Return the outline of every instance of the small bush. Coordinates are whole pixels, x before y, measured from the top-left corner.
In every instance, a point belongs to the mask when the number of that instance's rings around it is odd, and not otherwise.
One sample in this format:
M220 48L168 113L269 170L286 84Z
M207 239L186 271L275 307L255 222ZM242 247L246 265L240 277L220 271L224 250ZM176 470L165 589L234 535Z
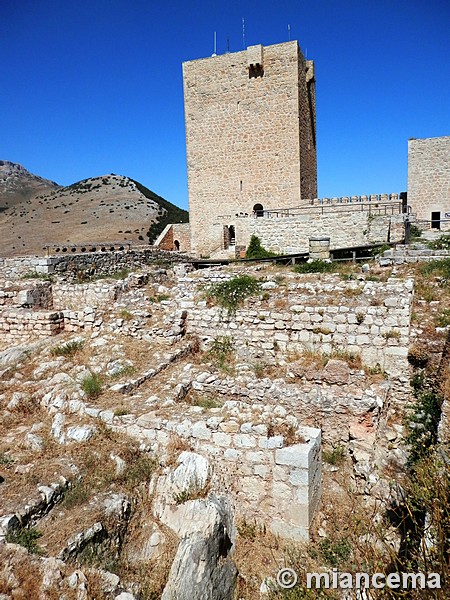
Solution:
M333 263L320 260L311 260L313 261L298 264L294 266L293 271L300 274L311 273L324 273L331 272L335 271Z
M351 553L351 547L349 541L345 538L341 538L336 541L333 541L328 538L326 538L320 542L320 551L325 561L334 567L337 567L348 559Z
M218 367L224 370L229 370L227 363L231 362L232 356L234 352L234 345L231 337L227 336L219 336L213 340L207 353L206 357L211 360Z
M450 309L444 309L441 313L436 319L436 325L439 327L446 327L450 325Z
M424 368L427 364L430 358L429 351L425 346L421 346L417 344L413 344L409 349L407 358L409 363L413 366L419 368Z
M434 249L439 249L450 250L450 235L446 234L441 236L437 239L428 243L429 248Z
M81 340L77 341L76 340L53 347L50 351L51 356L60 356L71 357L73 356L82 349L84 345L84 341Z
M19 544L27 549L29 553L41 555L44 553L41 547L37 544L36 540L42 536L41 532L33 528L25 528L15 531L11 532L6 535L6 541L9 543Z
M255 259L268 258L277 256L276 253L271 252L265 249L261 244L260 240L256 235L252 235L248 246L246 252L246 259Z
M340 445L330 450L323 450L322 454L323 460L326 463L334 466L342 464L344 461L346 452L344 447Z
M158 294L155 296L149 296L148 300L153 303L159 303L163 301L169 300L171 299L170 295L164 294Z
M422 229L416 225L415 224L411 224L410 227L410 239L416 238L420 238L422 235Z
M442 277L444 281L443 282L444 284L448 284L450 279L450 257L442 260L434 260L429 262L425 264L420 268L420 272L425 276L432 275L436 275Z
M217 408L220 406L219 405L215 399L211 397L205 396L207 397L194 398L192 402L192 405L201 407L205 409Z
M180 492L173 495L173 501L178 505L193 500L206 497L209 491L209 485L201 486L201 484L196 481L192 482L190 486Z
M94 399L98 397L102 392L102 379L97 373L86 375L83 379L81 383L81 388L89 398Z
M65 492L63 500L61 506L68 509L84 504L88 500L90 496L89 491L87 487L83 481L77 481Z
M127 321L132 319L133 318L133 314L130 311L126 309L122 309L119 313L119 317Z
M242 304L245 298L259 293L261 289L261 282L252 276L246 275L240 275L222 283L212 285L207 289L206 294L207 298L214 300L219 306L227 311L229 316L235 314L238 306Z

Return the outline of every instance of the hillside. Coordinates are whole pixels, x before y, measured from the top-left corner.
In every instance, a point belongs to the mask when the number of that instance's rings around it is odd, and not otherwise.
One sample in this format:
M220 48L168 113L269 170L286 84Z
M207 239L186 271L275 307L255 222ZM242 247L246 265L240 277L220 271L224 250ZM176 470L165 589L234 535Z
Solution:
M39 194L45 194L56 190L61 187L54 182L32 174L19 164L4 160L0 160L0 212L6 209L14 206Z
M0 205L3 209L0 214L0 256L41 254L46 244L97 242L129 240L139 244L147 243L154 240L168 222L186 222L188 214L128 177L112 174L86 179L66 187L60 187L44 180L31 174L19 165L14 169L9 166L8 171L14 171L14 177L0 179ZM2 161L5 173L6 161Z

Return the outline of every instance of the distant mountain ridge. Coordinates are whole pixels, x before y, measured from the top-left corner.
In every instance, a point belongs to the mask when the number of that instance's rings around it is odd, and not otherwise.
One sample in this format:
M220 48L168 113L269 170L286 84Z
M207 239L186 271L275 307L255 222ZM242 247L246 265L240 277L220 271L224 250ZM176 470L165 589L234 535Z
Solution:
M138 244L152 243L169 222L188 222L188 213L153 192L141 184L125 176L110 174L86 179L65 187L32 174L23 167L9 161L0 161L0 256L42 254L46 244L102 242L128 240Z
M57 190L60 186L56 183L31 173L21 165L7 160L0 160L0 211L10 207L22 201L33 197L39 193L43 193Z

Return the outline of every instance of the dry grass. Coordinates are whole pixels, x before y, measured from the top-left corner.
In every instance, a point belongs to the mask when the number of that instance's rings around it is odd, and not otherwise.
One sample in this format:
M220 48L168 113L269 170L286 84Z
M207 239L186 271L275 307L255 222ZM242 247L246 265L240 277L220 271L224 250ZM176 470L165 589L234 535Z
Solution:
M173 433L171 433L169 442L166 448L166 453L165 462L166 466L174 466L177 464L177 460L180 454L184 451L188 451L192 450L192 448L188 441Z

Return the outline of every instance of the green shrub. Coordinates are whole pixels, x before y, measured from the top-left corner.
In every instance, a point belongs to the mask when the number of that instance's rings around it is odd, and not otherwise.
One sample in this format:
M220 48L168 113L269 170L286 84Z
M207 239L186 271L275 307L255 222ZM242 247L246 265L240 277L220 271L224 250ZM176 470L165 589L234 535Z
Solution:
M41 555L44 553L41 547L37 544L36 540L42 536L41 532L33 528L23 528L16 531L11 532L6 535L6 541L9 543L19 544L27 549L29 553Z
M277 254L269 251L264 248L261 244L260 240L256 235L252 235L248 246L246 252L246 259L253 259L268 258L277 256Z
M234 351L234 345L231 337L227 336L219 336L213 340L207 353L207 358L212 360L219 368L227 370L228 369L227 364L231 359L231 357Z
M410 227L410 239L416 238L420 238L422 235L422 230L417 225L413 224L411 224Z
M338 446L329 450L323 450L322 456L325 463L335 466L343 463L345 459L345 448L339 444Z
M437 441L437 432L441 416L442 398L430 385L425 375L419 372L414 375L410 382L416 399L414 404L407 417L407 442L410 446L409 463L413 465L423 458Z
M445 281L442 283L448 284L450 277L450 257L442 260L434 260L429 262L425 264L420 268L420 272L425 276L432 275L436 275L442 277Z
M243 303L244 299L260 292L261 288L261 282L255 278L248 275L239 275L227 281L210 286L206 291L207 298L214 300L220 307L227 310L229 316L235 314L237 307Z
M450 234L446 234L441 236L437 239L428 243L429 248L434 249L439 249L450 250Z
M443 310L440 315L436 318L436 322L437 326L442 327L446 327L450 325L450 309L443 309Z
M301 263L294 266L293 271L300 274L311 273L317 273L332 272L335 270L333 264L325 261L319 260L311 260L313 261Z
M102 392L102 380L100 376L96 373L92 374L93 373L86 375L83 379L81 383L81 388L89 398L94 399L98 397Z
M351 553L351 547L349 541L345 538L341 538L336 541L333 541L328 538L326 538L320 542L320 551L326 562L334 567L337 567L348 559Z
M71 357L73 356L82 349L84 345L84 341L80 340L76 340L53 347L50 351L51 356L60 356Z

